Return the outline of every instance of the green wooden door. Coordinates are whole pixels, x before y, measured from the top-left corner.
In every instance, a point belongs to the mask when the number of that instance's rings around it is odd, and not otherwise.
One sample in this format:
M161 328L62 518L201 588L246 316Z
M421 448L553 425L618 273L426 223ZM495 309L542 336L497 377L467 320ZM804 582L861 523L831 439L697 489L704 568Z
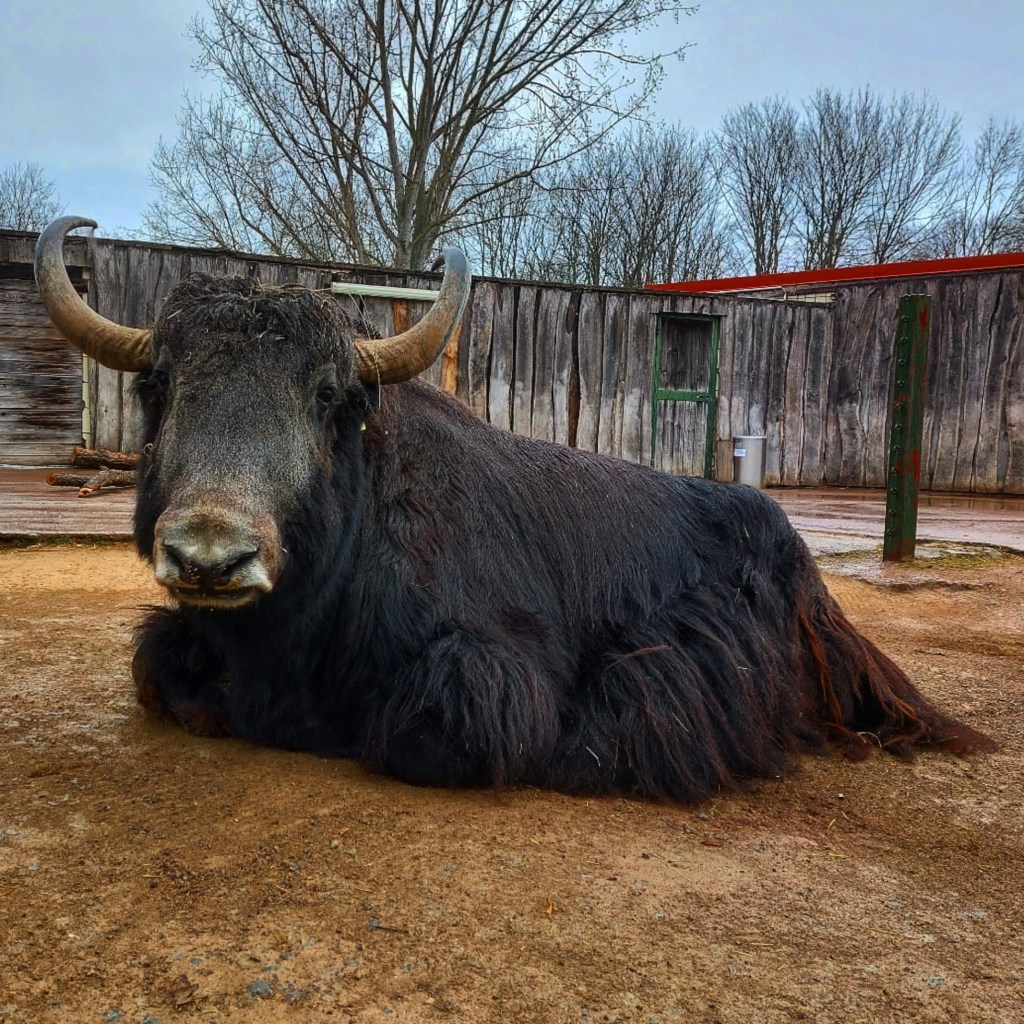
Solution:
M673 474L712 477L714 470L714 435L717 398L717 372L720 318L711 316L665 314L659 317L653 366L651 465Z

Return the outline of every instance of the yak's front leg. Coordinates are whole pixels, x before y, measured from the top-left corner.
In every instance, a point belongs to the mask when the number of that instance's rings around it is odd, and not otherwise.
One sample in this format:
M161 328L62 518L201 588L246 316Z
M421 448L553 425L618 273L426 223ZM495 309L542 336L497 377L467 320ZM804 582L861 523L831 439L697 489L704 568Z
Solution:
M204 643L190 628L179 614L166 610L153 610L136 631L136 650L132 664L132 673L139 701L148 713L159 716L170 715L190 734L209 737L233 736L226 704L226 684L223 668Z
M365 735L365 756L375 768L412 784L448 787L510 784L538 781L555 745L559 729L557 702L547 675L524 651L477 633L455 630L433 641L393 682L386 700L370 714Z

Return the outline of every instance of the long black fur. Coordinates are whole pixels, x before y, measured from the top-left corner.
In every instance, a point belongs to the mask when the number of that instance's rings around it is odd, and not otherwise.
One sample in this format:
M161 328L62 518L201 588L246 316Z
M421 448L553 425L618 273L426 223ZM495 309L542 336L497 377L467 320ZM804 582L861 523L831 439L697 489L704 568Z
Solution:
M797 753L839 749L857 758L877 746L905 756L915 744L966 752L993 747L989 739L933 709L895 665L852 627L827 592L807 548L776 504L753 488L669 476L622 461L512 435L482 423L448 395L418 381L392 386L373 396L351 376L325 430L322 466L279 525L289 564L275 589L256 603L234 611L154 610L138 631L135 675L144 704L171 711L187 729L331 755L360 756L375 768L414 783L450 786L527 783L572 792L620 792L695 801L748 776L779 776ZM257 335L269 320L319 356L332 351L347 366L353 325L329 302L302 292L263 294L256 285L201 278L171 294L157 327L157 341L180 353L185 338L216 329ZM151 557L154 525L168 497L142 469L135 523L139 550ZM149 441L160 441L161 405L146 397L146 378L141 381Z

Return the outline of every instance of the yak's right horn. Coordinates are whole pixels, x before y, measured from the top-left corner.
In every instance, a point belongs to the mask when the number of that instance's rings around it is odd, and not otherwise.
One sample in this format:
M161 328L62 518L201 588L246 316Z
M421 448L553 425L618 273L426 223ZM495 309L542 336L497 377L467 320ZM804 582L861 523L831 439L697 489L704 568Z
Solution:
M152 366L151 342L152 330L126 328L104 318L91 309L79 296L70 281L63 261L63 241L66 234L77 227L97 227L95 221L75 216L66 216L53 221L39 236L35 251L35 278L40 295L51 319L66 339L104 366L121 371L139 371Z
M467 259L461 251L451 248L444 251L445 269L439 294L431 308L419 322L397 336L381 339L355 339L357 375L366 384L393 384L411 379L431 365L442 352L460 324L470 292L472 279Z

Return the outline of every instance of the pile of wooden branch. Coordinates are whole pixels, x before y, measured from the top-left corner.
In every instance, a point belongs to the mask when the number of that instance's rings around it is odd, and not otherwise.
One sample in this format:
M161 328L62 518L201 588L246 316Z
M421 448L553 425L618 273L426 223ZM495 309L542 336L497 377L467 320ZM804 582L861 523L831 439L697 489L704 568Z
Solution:
M137 452L121 452L75 446L70 454L72 471L56 472L47 475L47 483L56 486L74 486L79 488L78 496L84 498L95 494L105 487L130 487L135 485L137 464L139 456Z

